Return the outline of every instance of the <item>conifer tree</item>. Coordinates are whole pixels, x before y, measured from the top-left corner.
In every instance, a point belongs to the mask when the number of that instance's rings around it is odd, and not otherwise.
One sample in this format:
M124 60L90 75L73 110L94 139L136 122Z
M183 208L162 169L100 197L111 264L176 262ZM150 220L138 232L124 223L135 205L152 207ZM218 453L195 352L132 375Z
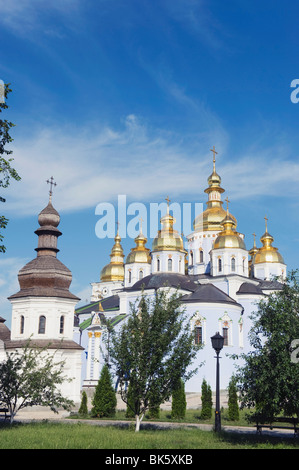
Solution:
M201 418L204 419L210 419L212 416L212 393L210 385L207 383L205 379L203 379L202 386L202 398L201 396L202 403Z
M93 406L91 413L93 417L113 417L115 414L117 402L115 392L113 387L111 375L107 364L105 364L102 369L101 373L95 392L92 402Z
M230 381L229 383L228 390L228 416L231 421L235 421L239 420L239 412L238 399L236 381L235 377L233 376Z
M88 415L87 400L87 395L85 391L83 391L82 394L81 402L80 406L79 411L78 410L79 415L83 416L87 416Z
M187 402L186 404L185 385L181 378L173 392L172 397L172 410L171 415L172 419L185 419L186 409Z

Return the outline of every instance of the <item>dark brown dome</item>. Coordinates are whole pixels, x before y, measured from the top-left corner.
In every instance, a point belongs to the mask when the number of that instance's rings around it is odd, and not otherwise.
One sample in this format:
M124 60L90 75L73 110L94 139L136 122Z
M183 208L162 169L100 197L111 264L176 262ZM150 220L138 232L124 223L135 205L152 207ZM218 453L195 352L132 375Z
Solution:
M60 261L56 257L58 251L57 244L57 238L63 234L56 228L59 225L60 219L59 213L55 210L50 200L47 207L40 212L38 219L40 226L35 232L38 236L37 257L28 263L19 271L18 276L21 291L9 297L9 299L28 296L51 296L79 299L68 291L72 280L72 275L70 270Z

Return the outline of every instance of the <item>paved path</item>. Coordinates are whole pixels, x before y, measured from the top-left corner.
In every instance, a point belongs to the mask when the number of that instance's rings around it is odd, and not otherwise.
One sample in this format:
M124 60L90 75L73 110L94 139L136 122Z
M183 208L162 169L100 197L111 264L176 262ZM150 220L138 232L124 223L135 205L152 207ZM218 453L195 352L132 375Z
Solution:
M74 424L80 422L96 426L120 426L127 427L135 422L132 421L126 421L100 420L68 419L69 413L64 411L62 411L57 414L49 410L40 408L33 410L27 409L21 410L16 417L16 421L25 422L48 420L54 422L62 422L70 424ZM161 422L146 421L141 423L141 428L168 429L166 428L172 429L185 427L188 428L196 428L207 431L211 431L213 429L213 425L209 424L185 423ZM266 429L262 431L262 435L266 435L274 437L287 437L289 438L294 436L294 431L286 429L285 430L277 429L270 430ZM256 430L255 427L230 426L222 425L222 430L229 432L236 432L244 434L256 434Z

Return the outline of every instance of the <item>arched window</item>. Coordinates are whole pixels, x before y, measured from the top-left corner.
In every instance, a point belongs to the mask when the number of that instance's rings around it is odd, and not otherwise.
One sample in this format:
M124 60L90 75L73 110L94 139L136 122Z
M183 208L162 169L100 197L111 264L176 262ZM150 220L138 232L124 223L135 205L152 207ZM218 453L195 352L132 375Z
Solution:
M182 268L182 261L180 257L179 262L179 272L181 272Z
M60 334L63 334L64 332L64 318L63 314L60 318Z
M170 257L168 260L168 271L172 272L170 271L172 271L172 260Z
M23 334L24 332L24 322L25 320L23 315L21 315L20 320L20 334Z
M203 343L202 334L202 327L200 326L196 326L194 330L194 337L195 345L201 345Z
M194 261L193 256L193 251L190 251L190 265L192 266Z
M235 271L236 267L235 259L233 256L231 259L231 271Z
M132 279L132 273L130 269L128 272L128 282L131 283Z
M46 324L46 317L44 316L40 316L39 319L38 333L41 334L45 334Z
M140 270L139 273L139 279L140 281L143 277L143 270Z
M199 262L202 263L203 263L203 251L201 248L199 251Z
M160 269L160 260L161 259L157 258L157 270L159 273Z
M242 263L243 269L243 273L245 273L245 258L243 258Z
M218 272L222 272L222 262L221 258L218 258Z

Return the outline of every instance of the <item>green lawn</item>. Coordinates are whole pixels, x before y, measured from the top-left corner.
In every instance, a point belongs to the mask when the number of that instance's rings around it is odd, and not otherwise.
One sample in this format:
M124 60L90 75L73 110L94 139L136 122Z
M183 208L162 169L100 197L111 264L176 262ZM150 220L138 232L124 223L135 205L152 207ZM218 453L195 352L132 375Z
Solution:
M282 449L299 448L299 440L292 437L288 439L281 439L263 436L247 435L223 432L217 435L213 432L197 430L193 428L158 430L141 429L140 433L135 433L134 428L127 429L116 427L105 427L83 423L75 423L70 420L70 424L46 422L23 424L17 423L13 425L3 424L0 428L0 449L153 449L255 449L259 448L276 449Z

